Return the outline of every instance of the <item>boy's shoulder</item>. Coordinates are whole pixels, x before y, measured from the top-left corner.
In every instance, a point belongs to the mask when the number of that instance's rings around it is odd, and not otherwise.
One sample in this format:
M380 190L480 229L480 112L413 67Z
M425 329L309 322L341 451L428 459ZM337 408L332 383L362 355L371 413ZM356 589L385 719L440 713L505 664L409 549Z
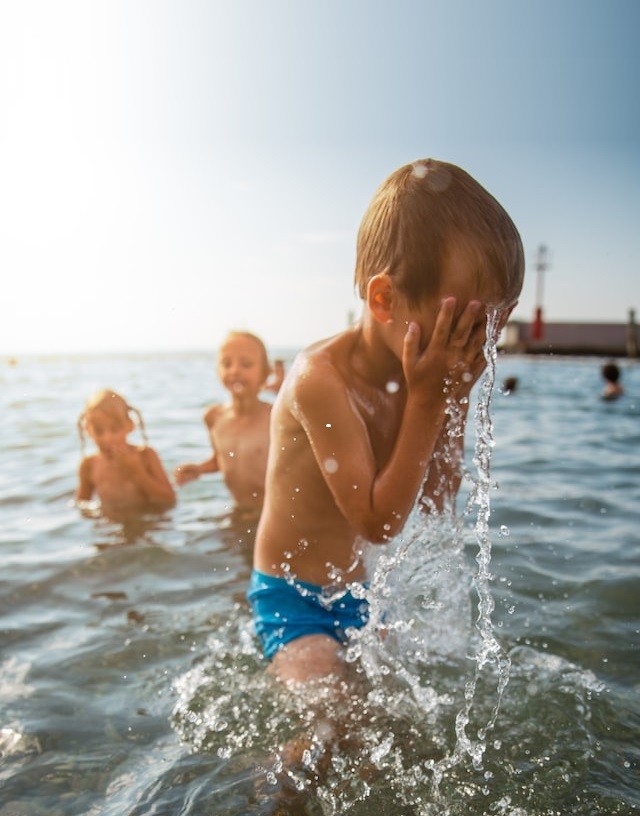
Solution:
M337 371L345 370L349 365L357 335L352 328L312 344L299 354L299 358L304 368L333 369Z
M349 329L314 343L307 347L297 355L293 367L298 377L308 374L310 369L342 368L348 360L355 341L356 336L353 330Z
M265 400L260 400L259 398L258 403L258 407L261 412L265 414L270 414L273 407L273 402Z
M355 336L353 330L347 330L324 340L316 342L299 353L294 362L289 380L295 399L306 398L313 400L323 395L325 396L336 387L342 389L347 385L350 356L355 340Z
M217 403L207 407L203 414L203 419L207 427L211 427L215 423L222 413L224 409L225 405L221 403Z

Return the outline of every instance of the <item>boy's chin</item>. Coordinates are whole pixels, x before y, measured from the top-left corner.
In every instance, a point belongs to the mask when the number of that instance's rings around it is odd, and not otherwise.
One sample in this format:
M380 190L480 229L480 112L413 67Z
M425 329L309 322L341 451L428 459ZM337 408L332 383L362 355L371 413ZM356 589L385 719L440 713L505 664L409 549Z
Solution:
M230 386L229 390L232 394L237 395L242 395L246 394L251 390L246 384L242 383L235 383Z

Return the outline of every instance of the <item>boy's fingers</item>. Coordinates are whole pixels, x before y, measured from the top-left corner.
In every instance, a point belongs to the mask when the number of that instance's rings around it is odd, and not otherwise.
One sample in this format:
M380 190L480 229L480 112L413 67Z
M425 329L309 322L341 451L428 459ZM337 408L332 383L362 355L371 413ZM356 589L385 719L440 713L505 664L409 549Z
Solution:
M486 316L482 309L482 304L478 301L470 301L457 322L452 333L452 342L465 346L473 336L474 340L478 331L485 332Z
M455 297L447 297L441 302L432 335L432 341L444 345L448 342L451 335L452 328L455 311L456 301Z
M420 339L420 327L416 322L411 321L408 326L404 339L403 350L403 368L406 372L409 366L413 363L418 355Z
M486 315L480 315L480 320L474 326L469 339L472 344L482 349L486 340L487 334L487 324Z

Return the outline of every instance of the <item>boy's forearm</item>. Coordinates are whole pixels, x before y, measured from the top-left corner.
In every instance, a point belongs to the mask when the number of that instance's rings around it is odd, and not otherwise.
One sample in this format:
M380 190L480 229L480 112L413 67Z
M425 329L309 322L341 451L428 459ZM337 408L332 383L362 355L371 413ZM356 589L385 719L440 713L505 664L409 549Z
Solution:
M444 423L442 429L434 447L426 478L423 485L422 494L424 498L423 509L426 513L434 511L439 513L448 508L453 509L456 497L460 487L462 479L464 458L464 438L468 406L461 406L455 418Z
M214 454L208 459L198 465L198 467L200 474L217 472L219 469L216 455Z
M370 527L367 537L375 542L383 542L400 532L422 488L436 445L442 434L445 417L443 400L435 399L427 406L417 401L408 400L394 449L387 463L377 474L372 485Z

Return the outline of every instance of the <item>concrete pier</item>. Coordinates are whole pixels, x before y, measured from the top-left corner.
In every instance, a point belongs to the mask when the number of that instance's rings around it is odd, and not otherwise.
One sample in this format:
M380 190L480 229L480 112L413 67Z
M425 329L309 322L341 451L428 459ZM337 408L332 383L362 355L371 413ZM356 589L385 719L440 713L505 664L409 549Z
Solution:
M505 353L534 354L550 354L580 356L598 356L638 358L640 343L640 332L635 317L635 311L630 309L628 322L615 323L581 322L545 322L542 327L542 337L534 339L533 323L523 321L510 321L505 328L499 350Z

